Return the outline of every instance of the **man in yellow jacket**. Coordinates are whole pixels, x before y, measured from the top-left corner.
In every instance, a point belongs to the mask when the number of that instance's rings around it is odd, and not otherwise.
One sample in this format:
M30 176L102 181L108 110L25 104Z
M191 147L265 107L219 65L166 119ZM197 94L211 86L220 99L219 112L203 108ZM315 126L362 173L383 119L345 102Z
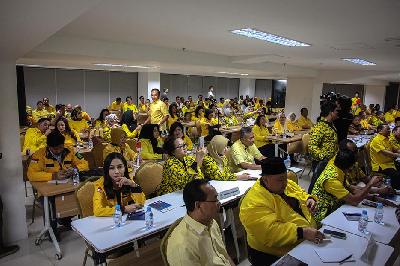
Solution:
M32 154L41 148L46 147L46 139L47 135L52 131L49 129L50 121L48 118L40 118L37 123L37 127L31 128L29 128L26 132L24 139L24 141L22 153L23 155L28 154Z
M262 176L245 195L240 206L240 212L239 217L247 233L248 250L249 260L252 265L269 265L273 263L303 240L305 239L319 244L324 237L324 235L316 229L317 225L313 218L312 212L316 211L316 200L308 194L299 186L294 182L287 179L287 171L282 158L274 157L263 160L262 168Z

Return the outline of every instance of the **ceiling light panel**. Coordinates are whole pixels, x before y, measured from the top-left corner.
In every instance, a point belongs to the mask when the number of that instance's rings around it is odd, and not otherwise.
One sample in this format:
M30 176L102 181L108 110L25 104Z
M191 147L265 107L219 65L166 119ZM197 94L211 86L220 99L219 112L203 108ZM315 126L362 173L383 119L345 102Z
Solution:
M307 47L311 45L309 44L298 41L290 39L277 35L265 32L264 32L249 28L245 28L243 29L231 30L232 33L244 36L249 38L253 38L273 43L285 46L294 47Z
M342 60L353 63L353 64L357 64L367 66L372 66L376 65L375 63L371 62L368 61L363 59L357 58L342 58Z

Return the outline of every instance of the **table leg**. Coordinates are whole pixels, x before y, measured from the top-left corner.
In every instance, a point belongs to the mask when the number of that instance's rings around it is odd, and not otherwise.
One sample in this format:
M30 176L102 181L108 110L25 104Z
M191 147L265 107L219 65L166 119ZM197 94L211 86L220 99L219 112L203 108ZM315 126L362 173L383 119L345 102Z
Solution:
M236 251L237 261L240 261L240 253L238 243L238 238L235 224L235 220L233 210L232 208L229 208L226 213L227 215L227 220L228 220L231 227L232 237L233 235L234 244Z
M93 251L93 255L92 256L94 263L94 265L105 266L107 265L106 260L106 256L107 255L103 254Z
M275 157L279 157L279 147L278 143L273 144L275 145Z
M43 239L43 236L48 232L50 236L50 238L56 250L56 257L59 261L62 257L62 253L60 249L59 245L54 233L53 229L50 224L49 204L48 197L44 196L44 206L45 224L44 229L43 229L38 237L35 241L35 245L40 245Z

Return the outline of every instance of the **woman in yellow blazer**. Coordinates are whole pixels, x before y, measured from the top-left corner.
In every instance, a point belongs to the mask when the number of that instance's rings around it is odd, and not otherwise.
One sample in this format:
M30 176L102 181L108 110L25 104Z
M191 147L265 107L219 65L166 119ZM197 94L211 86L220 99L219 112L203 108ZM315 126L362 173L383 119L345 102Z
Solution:
M106 126L106 122L105 120L106 116L108 116L110 112L109 111L108 109L102 109L99 116L95 121L95 125L93 126L100 128L101 126L101 128Z
M271 142L267 139L270 134L270 132L267 126L268 125L267 120L265 115L259 115L257 118L252 130L254 135L254 143L261 153L263 155L266 157L270 157L274 156L275 150L274 144L270 143Z
M286 125L286 117L284 113L280 113L275 121L274 125L272 129L272 132L275 134L283 134L285 133Z
M93 197L93 210L95 216L111 216L115 213L115 205L119 204L123 213L130 213L142 208L145 202L145 196L140 186L130 179L128 172L127 162L121 154L117 153L111 153L106 158L104 162L104 176L95 182L95 191Z
M87 121L82 118L82 111L78 108L76 108L72 111L71 116L71 120L69 120L69 124L70 128L74 130L79 133L83 133L88 131L89 130L89 126L87 122Z
M133 151L127 143L126 144L127 137L126 133L120 128L114 128L112 129L111 130L111 143L107 144L104 149L103 152L103 159L104 159L110 154L114 152L116 152L122 154L124 158L128 161L135 161L137 156L137 153Z
M289 114L289 118L286 122L286 125L288 132L293 132L302 130L302 127L298 124L296 120L296 116L294 112L292 112Z
M77 142L81 141L79 134L74 130L70 128L68 121L63 117L61 117L56 121L55 126L56 126L55 131L57 131L62 134L65 138L65 140L64 145L72 149L73 151L73 147L76 146Z
M191 139L184 133L184 129L182 124L178 122L176 122L172 124L169 131L169 136L171 136L175 138L179 138L183 139L184 143L186 144L187 150L192 150L193 148L193 144Z
M148 124L144 125L140 133L139 137L139 141L141 144L141 155L142 159L147 160L161 160L163 157L163 149L161 148L162 142L160 139L160 135L159 126L155 124Z
M121 118L121 126L122 130L124 130L127 135L128 138L134 138L138 137L140 131L142 127L141 125L137 125L137 120L135 119L134 112L131 110L127 110L129 111L124 112Z

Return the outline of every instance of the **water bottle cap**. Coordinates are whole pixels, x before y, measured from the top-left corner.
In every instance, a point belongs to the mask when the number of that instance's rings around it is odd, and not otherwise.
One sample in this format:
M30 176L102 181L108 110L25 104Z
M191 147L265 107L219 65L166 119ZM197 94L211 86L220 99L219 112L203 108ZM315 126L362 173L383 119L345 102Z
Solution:
M115 210L120 210L120 205L118 203L115 208L117 209Z
M151 211L151 207L149 206L148 205L146 210L148 211Z
M379 208L383 208L383 203L379 202L378 204L377 202L377 207Z
M367 215L367 213L368 215L367 210L362 210L362 214L365 215Z

